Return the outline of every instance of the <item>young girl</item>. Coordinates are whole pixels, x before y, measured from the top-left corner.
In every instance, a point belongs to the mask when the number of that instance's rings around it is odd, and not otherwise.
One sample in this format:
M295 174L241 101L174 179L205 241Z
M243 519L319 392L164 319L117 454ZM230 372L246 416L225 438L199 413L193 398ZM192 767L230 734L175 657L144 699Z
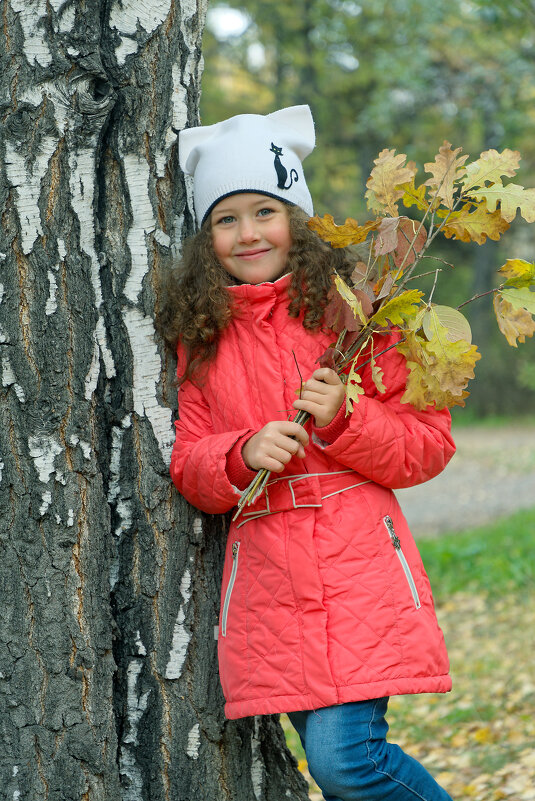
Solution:
M159 321L169 341L178 342L179 412L171 469L172 481L191 504L211 514L231 511L258 470L266 467L272 474L265 492L230 526L223 577L218 643L220 672L228 718L287 712L303 743L311 773L329 801L375 799L445 801L450 798L421 765L385 740L388 695L449 691L448 661L425 570L392 489L418 484L440 473L454 452L448 412L428 408L424 413L401 401L407 374L404 358L393 348L378 358L387 392L378 394L368 366L361 370L364 392L350 417L345 415L344 386L334 370L318 367L317 360L337 337L321 323L334 269L347 277L353 267L345 251L331 249L305 226L313 210L301 163L314 146L314 126L308 106L296 106L265 116L240 115L214 125L186 130L180 134L180 165L193 179L194 204L200 230L187 247L181 270ZM313 416L305 428L290 420L301 408ZM394 340L382 335L377 352ZM307 379L301 389L299 373Z

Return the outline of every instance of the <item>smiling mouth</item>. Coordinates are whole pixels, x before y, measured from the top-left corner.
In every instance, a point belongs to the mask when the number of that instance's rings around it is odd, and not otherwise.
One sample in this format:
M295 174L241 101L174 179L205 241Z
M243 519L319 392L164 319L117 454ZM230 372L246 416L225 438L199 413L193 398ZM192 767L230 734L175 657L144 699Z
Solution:
M246 251L235 254L238 258L251 259L257 258L262 256L265 254L270 252L270 249L259 249Z

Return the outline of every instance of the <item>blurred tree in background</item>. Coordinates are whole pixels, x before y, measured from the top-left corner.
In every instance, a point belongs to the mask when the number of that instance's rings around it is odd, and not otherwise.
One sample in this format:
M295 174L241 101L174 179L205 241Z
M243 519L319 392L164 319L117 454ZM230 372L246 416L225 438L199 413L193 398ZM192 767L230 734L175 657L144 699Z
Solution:
M239 2L211 2L204 42L205 67L201 105L202 124L209 124L231 115L246 112L266 113L287 105L309 103L317 125L317 148L307 160L307 179L320 214L331 213L339 223L350 215L362 222L370 216L364 204L365 183L379 151L386 147L405 153L420 166L432 159L445 138L475 158L485 149L519 149L523 159L518 181L525 186L535 186L535 0L499 0L491 4L482 0L372 0L269 0L243 0ZM482 355L467 407L476 415L525 413L535 409L535 342L529 340L516 351L511 351L495 324L489 298L464 307ZM455 270L442 274L434 300L458 303L497 284L494 272L509 256L535 260L532 230L521 220L515 222L502 243L488 242L484 246L443 241L435 254L456 265ZM459 418L466 412L455 410Z

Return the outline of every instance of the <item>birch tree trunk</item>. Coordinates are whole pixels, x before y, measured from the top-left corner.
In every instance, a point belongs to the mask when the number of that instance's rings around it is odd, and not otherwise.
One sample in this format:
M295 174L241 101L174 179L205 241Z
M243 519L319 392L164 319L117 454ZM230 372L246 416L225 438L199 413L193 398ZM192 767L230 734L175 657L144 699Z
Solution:
M278 721L268 718L228 723L223 719L213 628L217 621L225 520L196 513L177 495L168 476L174 397L172 360L166 358L154 336L152 313L162 271L169 267L192 223L187 194L177 167L176 132L196 122L201 65L200 44L207 0L3 0L1 58L0 227L0 800L5 801L189 801L226 799L265 801L306 798L305 786L285 748Z

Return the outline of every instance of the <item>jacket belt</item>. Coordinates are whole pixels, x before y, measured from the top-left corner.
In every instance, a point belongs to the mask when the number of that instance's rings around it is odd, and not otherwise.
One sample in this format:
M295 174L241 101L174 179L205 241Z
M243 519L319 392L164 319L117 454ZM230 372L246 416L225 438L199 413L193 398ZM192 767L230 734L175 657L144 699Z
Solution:
M351 469L341 471L313 474L307 473L276 478L269 482L261 496L250 506L248 511L242 511L242 520L236 527L240 527L250 520L283 511L294 509L310 507L322 507L324 499L370 482Z

